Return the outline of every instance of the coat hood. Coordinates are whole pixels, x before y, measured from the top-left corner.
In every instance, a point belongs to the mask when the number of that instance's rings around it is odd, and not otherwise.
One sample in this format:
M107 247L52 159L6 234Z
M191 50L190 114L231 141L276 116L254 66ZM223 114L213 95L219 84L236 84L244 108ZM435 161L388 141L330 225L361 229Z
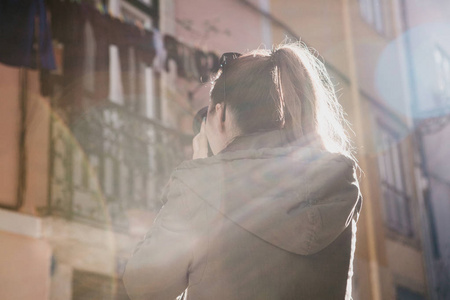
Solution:
M283 135L278 131L244 138L230 147L231 149L213 157L183 162L175 171L171 177L180 181L195 194L236 224L269 243L292 253L303 255L313 254L325 248L337 238L350 223L352 219L357 219L362 201L357 181L355 177L355 168L352 160L340 154L334 154L309 146L290 146L278 147L283 140Z

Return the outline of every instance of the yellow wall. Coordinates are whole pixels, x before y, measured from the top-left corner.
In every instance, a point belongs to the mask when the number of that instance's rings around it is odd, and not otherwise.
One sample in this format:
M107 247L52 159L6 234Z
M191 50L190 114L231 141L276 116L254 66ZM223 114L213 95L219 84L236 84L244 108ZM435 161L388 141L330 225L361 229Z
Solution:
M397 284L407 287L415 286L412 290L426 295L425 278L418 226L414 224L415 238L400 240L394 235L390 234L384 222L384 213L382 201L381 183L379 179L375 136L375 131L371 123L371 117L374 113L371 101L383 102L375 87L375 70L381 53L398 32L394 26L397 17L394 2L384 1L384 13L387 29L384 33L380 34L360 16L358 0L345 0L337 1L315 0L294 1L286 0L271 0L271 14L284 23L312 48L316 49L326 62L337 69L349 82L332 72L332 77L339 83L337 87L339 98L357 135L356 142L358 158L364 173L360 182L364 199L362 211L358 224L355 264L355 299L395 299L395 288ZM417 210L414 177L407 177L408 194L412 196L413 223ZM274 42L282 42L287 31L279 26L273 25ZM410 139L405 139L404 142L410 152L406 153L404 165L413 166L412 144ZM370 101L361 91L370 97Z

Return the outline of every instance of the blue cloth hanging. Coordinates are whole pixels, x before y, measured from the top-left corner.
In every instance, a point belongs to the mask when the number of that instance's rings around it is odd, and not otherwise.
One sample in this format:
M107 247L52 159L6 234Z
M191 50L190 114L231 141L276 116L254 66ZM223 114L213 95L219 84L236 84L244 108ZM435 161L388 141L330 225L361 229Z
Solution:
M8 65L20 67L26 67L34 69L39 68L50 70L55 69L55 63L51 39L50 29L48 25L45 5L43 0L0 0L0 62ZM38 19L38 43L39 56L35 46L36 16Z

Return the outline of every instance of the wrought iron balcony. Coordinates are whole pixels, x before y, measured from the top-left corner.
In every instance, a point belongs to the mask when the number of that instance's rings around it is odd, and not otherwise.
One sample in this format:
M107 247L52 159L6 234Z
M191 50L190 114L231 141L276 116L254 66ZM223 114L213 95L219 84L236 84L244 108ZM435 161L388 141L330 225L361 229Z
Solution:
M76 219L96 226L107 227L111 226L116 230L126 230L128 226L127 211L135 209L156 211L160 208L159 195L168 178L171 170L185 158L184 154L191 141L191 137L163 126L158 122L132 112L125 107L108 101L106 104L84 111L82 115L73 118L68 127L55 113L51 116L50 135L50 150L49 191L48 206L43 210L49 214L57 214L70 219Z

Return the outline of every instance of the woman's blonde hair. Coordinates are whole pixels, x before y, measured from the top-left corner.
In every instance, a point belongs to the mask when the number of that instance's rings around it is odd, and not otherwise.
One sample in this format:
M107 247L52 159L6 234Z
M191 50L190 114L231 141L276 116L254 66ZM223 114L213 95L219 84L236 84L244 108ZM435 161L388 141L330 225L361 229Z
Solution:
M211 90L211 99L213 104L224 102L233 113L238 127L243 134L276 129L286 129L292 141L303 139L310 139L316 135L320 138L322 146L328 151L343 154L353 159L351 143L346 130L348 126L342 107L337 99L335 89L323 63L302 43L292 43L279 45L272 51L259 49L246 53L231 63L217 77Z

